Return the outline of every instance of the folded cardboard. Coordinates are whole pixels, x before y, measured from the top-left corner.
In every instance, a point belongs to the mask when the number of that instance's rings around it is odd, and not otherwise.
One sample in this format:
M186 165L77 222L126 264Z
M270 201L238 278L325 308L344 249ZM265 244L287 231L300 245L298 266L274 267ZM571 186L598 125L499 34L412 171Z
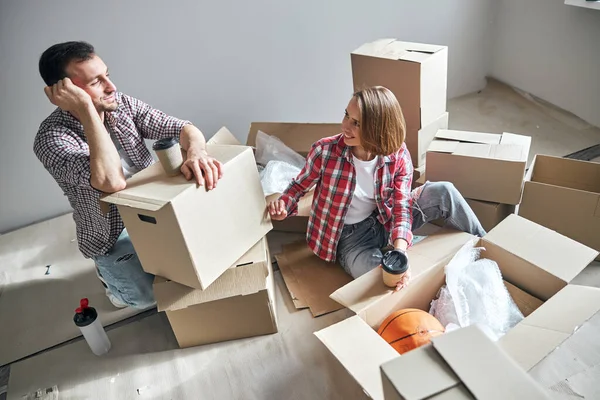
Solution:
M159 312L165 311L174 333L181 348L278 332L275 305L274 277L269 257L267 239L263 238L219 277L214 283L204 290L196 289L156 276L153 286Z
M306 158L314 142L322 138L336 135L341 132L341 124L337 123L290 123L268 122L253 122L250 127L246 145L252 146L256 146L256 138L259 130L266 134L279 138L283 143ZM308 220L314 192L314 187L299 200L299 214L281 221L273 221L273 230L280 231L306 233ZM279 196L275 194L268 199L275 199Z
M393 39L380 39L373 42L364 44L351 53L351 60L354 90L359 90L366 87L379 85L386 87L392 91L402 107L406 122L407 130L418 130L432 123L446 112L448 47L444 46L418 43L404 42Z
M428 149L426 157L427 173L428 179L432 181L447 181L453 183L465 198L514 205L520 204L525 172L532 137L508 133L496 134L449 130L439 130L436 134Z
M600 163L576 160L537 154L526 177L522 202L519 207L518 214L530 220L545 226L588 246L600 251Z
M408 287L395 293L383 287L380 271L373 270L333 293L332 298L356 312L356 316L317 332L317 336L370 396L375 399L383 399L382 383L378 372L382 364L400 355L376 333L380 323L391 313L402 308L416 308L429 311L431 302L445 282L444 267L460 247L469 240L478 240L477 245L485 248L480 257L497 261L504 279L519 289L545 302L498 340L500 345L524 370L529 370L573 333L575 329L600 310L600 289L569 284L571 280L597 256L598 252L555 232L516 215L512 214L479 240L465 233L450 233L446 230L430 236L413 247L408 259L416 276Z
M407 128L405 141L410 154L412 161L414 167L425 167L427 149L433 140L438 130L448 128L449 114L446 112L427 125L419 129L415 128Z
M343 308L344 307L331 298L330 294L350 282L352 278L337 263L325 262L313 253L304 240L300 242L284 245L282 253L275 256L286 285L296 308L300 309L308 307L314 317L326 314Z
M497 225L509 215L515 212L515 205L496 203L483 201L470 199L466 199L466 201L477 217L485 231L489 231Z
M266 213L266 203L252 151L248 146L233 146L207 145L208 152L223 164L224 173L216 188L209 191L180 175L168 178L159 162L136 174L128 180L126 189L104 197L102 201L116 205L145 271L194 288L205 289L212 283L229 267L272 229L272 225ZM239 201L240 193L244 193L244 201Z
M495 400L518 399L538 400L550 398L543 388L519 366L495 343L488 338L478 326L468 326L432 339L431 343L381 365L381 376L385 400L417 400L434 399Z

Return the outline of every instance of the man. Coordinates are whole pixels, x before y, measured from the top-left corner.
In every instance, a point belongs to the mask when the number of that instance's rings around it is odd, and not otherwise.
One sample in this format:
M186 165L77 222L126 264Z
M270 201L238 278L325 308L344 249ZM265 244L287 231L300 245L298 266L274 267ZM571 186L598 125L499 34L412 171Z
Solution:
M144 143L144 139L156 140L165 137L178 137L186 155L181 171L188 180L194 179L198 185L204 185L211 191L222 176L222 164L207 154L204 135L189 122L169 116L139 100L119 92L109 77L108 69L90 44L83 42L66 42L51 46L39 58L39 71L46 85L44 90L49 100L58 108L42 122L34 142L34 153L64 191L73 209L79 248L84 257L94 259L97 271L109 298L116 307L130 306L143 309L155 305L152 289L153 276L143 271L139 260L115 206L111 205L109 213L105 214L100 210L99 198L104 193L112 193L125 189L129 176L153 164L153 158Z

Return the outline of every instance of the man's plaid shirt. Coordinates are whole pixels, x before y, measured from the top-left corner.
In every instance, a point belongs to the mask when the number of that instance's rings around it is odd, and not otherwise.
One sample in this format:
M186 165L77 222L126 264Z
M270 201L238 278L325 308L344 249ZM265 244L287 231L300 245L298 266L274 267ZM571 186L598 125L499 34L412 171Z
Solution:
M335 261L338 242L344 225L344 220L355 189L356 181L351 148L345 145L342 133L332 137L324 138L314 143L307 157L306 165L280 198L284 200L289 217L297 213L297 203L305 192L315 185L315 192L307 230L307 243L316 255L326 261ZM390 234L391 244L398 238L405 239L410 246L412 242L412 216L411 209L413 198L411 191L413 169L411 157L404 143L398 151L388 156L379 156L375 172L375 200L378 212L378 219Z
M124 225L115 205L110 205L110 210L105 216L100 209L99 197L104 194L91 186L90 153L83 127L78 120L69 113L58 108L42 122L35 138L33 147L35 154L63 191L74 211L73 216L76 226L79 249L86 258L106 254L113 246L123 229ZM107 130L115 136L136 167L141 170L151 165L154 161L150 152L144 143L144 139L156 140L165 137L179 137L182 127L190 122L171 117L139 100L117 91L116 98L119 107L114 112L105 112L104 124Z

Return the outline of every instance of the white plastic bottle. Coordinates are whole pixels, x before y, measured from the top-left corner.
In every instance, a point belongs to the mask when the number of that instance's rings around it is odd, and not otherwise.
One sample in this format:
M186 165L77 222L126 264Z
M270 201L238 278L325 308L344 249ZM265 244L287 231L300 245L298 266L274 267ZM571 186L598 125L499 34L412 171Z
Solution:
M110 350L111 344L94 308L89 306L88 298L83 298L80 302L80 307L75 310L76 313L73 319L75 323L79 328L93 353L98 356L105 354Z

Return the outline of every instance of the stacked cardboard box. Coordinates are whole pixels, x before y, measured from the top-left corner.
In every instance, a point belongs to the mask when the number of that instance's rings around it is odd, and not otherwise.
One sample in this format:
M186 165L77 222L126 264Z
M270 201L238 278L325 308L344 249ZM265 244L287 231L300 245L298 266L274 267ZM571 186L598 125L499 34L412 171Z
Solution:
M524 179L531 141L531 137L509 133L497 134L449 130L438 130L426 153L427 166L426 179L433 181L444 181L451 182L465 198L479 219L486 231L490 230L510 214L514 213L515 207L521 200Z
M448 48L444 46L405 42L392 39L381 39L363 45L351 53L353 83L355 91L371 86L384 86L392 91L402 107L406 123L406 142L415 167L422 167L425 163L425 155L428 147L437 131L448 127L448 114L446 110L447 88L447 68Z
M208 152L223 164L224 173L216 188L209 191L180 175L171 178L165 174L160 163L156 163L130 178L125 190L103 197L102 202L116 205L145 271L155 275L154 292L158 308L166 313L180 346L184 347L277 332L274 292L274 283L266 235L272 228L272 224L265 212L266 204L251 147L231 145L229 132L223 129L207 147Z

